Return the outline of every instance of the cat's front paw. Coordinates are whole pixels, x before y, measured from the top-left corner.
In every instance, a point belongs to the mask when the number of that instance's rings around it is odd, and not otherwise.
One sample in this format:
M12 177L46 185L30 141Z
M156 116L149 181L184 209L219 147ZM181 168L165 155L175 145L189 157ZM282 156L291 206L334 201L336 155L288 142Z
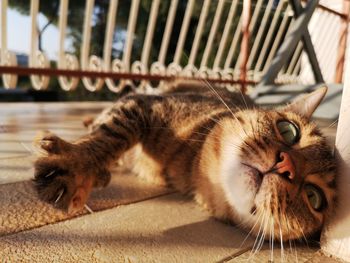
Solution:
M39 147L46 152L45 156L37 159L34 165L35 170L33 182L36 190L40 199L44 201L52 204L57 208L67 211L70 213L80 210L83 208L90 194L93 186L106 186L110 179L110 173L105 168L99 167L87 152L79 146L65 141L53 134L46 132L41 137L37 138L36 143Z

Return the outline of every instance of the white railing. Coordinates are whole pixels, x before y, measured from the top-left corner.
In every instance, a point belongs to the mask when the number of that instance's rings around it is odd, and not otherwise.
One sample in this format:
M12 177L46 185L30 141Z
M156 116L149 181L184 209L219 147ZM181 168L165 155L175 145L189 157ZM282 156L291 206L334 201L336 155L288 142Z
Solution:
M55 65L59 69L82 70L104 72L117 72L171 76L181 76L239 80L241 59L240 46L242 35L242 21L241 10L242 0L189 0L185 1L177 0L170 0L166 21L158 56L156 61L151 61L150 55L159 14L160 0L153 0L149 13L148 22L145 37L143 42L141 56L138 60L132 61L132 49L135 33L138 23L138 14L140 6L140 0L131 0L126 36L122 58L112 58L113 37L116 29L118 4L123 0L111 0L109 4L102 57L90 53L91 32L92 28L91 24L95 5L94 0L86 0L85 13L80 54L80 58L73 54L65 53L64 42L66 37L68 6L70 0L60 0L59 17L57 26L59 30L59 41L58 60ZM248 80L258 82L265 73L285 36L293 24L293 11L286 0L280 0L277 5L275 0L254 0L253 4L249 29L252 38L247 65L248 75ZM300 42L289 62L278 75L278 82L313 82L304 75L310 75L310 67L303 57L302 53L303 47ZM31 34L29 60L29 67L46 68L50 67L50 62L45 54L38 49L37 20L40 0L30 0ZM16 56L7 45L7 34L16 32L7 32L7 20L8 0L1 0L1 65L17 66ZM93 91L97 91L106 86L113 92L118 92L129 81L125 79L116 83L111 79L81 77L82 82L86 89ZM188 32L194 8L200 8L201 12L197 24L190 50L185 52L185 47L190 38ZM186 3L185 13L183 17L179 36L174 38L172 30L179 6L182 1ZM50 80L48 76L31 75L30 80L34 89L42 90L47 88ZM78 85L80 80L76 77L67 78L62 76L58 78L61 88L67 91L74 90ZM324 59L325 55L329 53L323 46L317 55L322 58L321 69L326 73L327 81L333 78L332 70ZM15 88L17 84L17 75L2 74L4 88ZM176 48L172 62L167 64L166 59L169 55L169 41L177 41ZM153 86L151 82L144 80L138 84L140 89L147 89ZM312 29L313 39L321 39L320 32ZM212 23L208 25L209 17L213 17ZM187 57L187 63L183 62L183 56ZM326 14L328 18L333 14ZM334 50L334 43L330 47ZM224 29L220 33L219 28ZM322 32L326 35L330 32Z

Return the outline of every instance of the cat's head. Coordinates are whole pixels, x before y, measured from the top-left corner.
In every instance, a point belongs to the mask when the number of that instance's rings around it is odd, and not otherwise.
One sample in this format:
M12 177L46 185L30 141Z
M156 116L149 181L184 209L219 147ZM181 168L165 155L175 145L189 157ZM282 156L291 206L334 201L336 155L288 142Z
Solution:
M266 239L272 237L283 240L300 238L313 234L321 229L326 218L332 213L335 203L336 194L335 190L336 164L332 149L327 143L325 138L310 118L312 114L322 100L328 88L324 87L296 100L287 106L273 110L255 109L240 111L232 121L230 132L226 129L223 146L224 155L222 161L221 175L224 191L228 201L235 213L243 224L256 235L264 234Z

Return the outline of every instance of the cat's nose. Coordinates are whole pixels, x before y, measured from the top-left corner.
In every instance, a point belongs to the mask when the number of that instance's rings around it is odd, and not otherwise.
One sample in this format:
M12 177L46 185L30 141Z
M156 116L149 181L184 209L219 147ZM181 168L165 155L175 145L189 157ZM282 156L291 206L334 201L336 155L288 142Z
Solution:
M291 157L287 152L280 152L279 155L278 161L275 166L276 172L280 175L288 178L292 181L295 177L295 166Z

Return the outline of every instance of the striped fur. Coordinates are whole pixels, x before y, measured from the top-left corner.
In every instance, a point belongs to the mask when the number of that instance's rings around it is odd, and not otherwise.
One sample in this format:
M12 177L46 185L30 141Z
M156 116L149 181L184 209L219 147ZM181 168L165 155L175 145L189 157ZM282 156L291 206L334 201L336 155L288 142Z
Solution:
M180 85L161 95L129 95L120 99L111 107L105 110L93 122L89 121L90 133L74 143L67 142L49 133L43 135L38 142L48 155L38 159L35 164L35 177L34 182L40 198L70 212L83 207L93 187L107 185L110 179L109 167L117 160L125 159L132 170L150 181L169 186L183 193L192 195L197 202L207 209L217 218L239 224L256 235L264 228L266 240L271 237L282 240L295 239L311 235L321 229L326 218L332 213L335 202L336 166L331 149L317 127L304 116L290 107L272 110L257 108L249 98L238 93L232 93L222 89L211 90L206 87ZM280 151L287 151L293 159L299 180L289 181L270 170L276 163L276 157ZM301 137L298 143L292 146L284 144L275 124L280 120L290 120L300 128ZM303 187L307 183L312 183L322 189L327 200L327 206L321 211L314 211L308 201Z

